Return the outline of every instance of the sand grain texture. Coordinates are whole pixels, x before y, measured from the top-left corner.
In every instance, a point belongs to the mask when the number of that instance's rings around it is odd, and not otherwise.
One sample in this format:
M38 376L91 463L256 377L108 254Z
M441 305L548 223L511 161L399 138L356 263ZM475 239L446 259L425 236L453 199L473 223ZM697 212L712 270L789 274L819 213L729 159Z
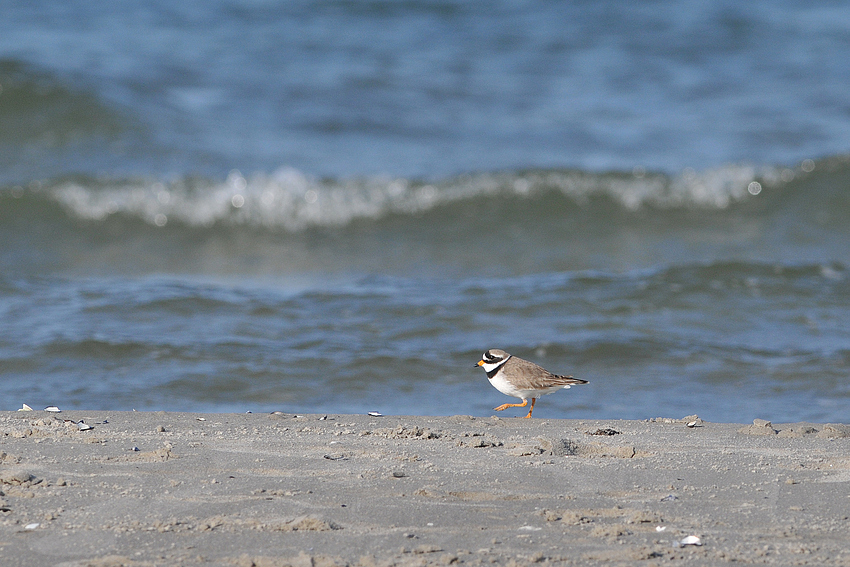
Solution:
M203 414L79 411L56 413L0 411L0 564L7 566L158 566L187 565L259 566L590 565L711 565L728 564L850 566L850 428L840 424L715 424L689 418L640 421L591 421L503 418L261 414ZM700 537L701 546L676 545L691 534ZM93 429L80 431L80 419Z

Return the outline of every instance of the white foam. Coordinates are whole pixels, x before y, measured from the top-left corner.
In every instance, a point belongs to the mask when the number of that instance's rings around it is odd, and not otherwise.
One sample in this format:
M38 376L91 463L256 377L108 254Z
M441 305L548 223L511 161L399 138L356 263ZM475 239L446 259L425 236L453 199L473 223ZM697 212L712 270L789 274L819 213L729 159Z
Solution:
M586 203L590 197L606 196L632 211L648 205L661 208L694 207L722 209L742 200L756 198L747 188L757 178L765 188L782 182L777 169L744 165L730 165L702 172L687 170L674 178L659 174L601 174L578 171L538 171L467 174L432 184L420 183L397 177L375 176L336 180L314 178L292 168L283 168L271 174L256 174L246 178L234 169L222 183L182 178L168 183L157 180L100 181L88 187L76 182L59 183L52 190L53 197L75 215L83 219L101 220L118 213L137 217L152 225L163 226L176 221L191 226L211 226L218 223L278 228L294 232L317 226L342 226L358 219L376 219L391 214L417 214L448 203L477 198L505 196L529 198L547 191L559 191L578 203Z

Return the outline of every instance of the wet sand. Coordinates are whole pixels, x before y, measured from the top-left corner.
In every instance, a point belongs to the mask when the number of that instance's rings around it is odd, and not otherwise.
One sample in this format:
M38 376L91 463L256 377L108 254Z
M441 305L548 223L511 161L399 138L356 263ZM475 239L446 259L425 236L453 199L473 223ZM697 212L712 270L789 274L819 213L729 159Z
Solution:
M642 421L527 419L506 417L415 417L352 415L232 414L78 411L55 412L0 412L0 563L4 566L162 566L185 565L259 566L584 565L700 565L741 564L850 566L850 426L837 424L715 424L691 417Z

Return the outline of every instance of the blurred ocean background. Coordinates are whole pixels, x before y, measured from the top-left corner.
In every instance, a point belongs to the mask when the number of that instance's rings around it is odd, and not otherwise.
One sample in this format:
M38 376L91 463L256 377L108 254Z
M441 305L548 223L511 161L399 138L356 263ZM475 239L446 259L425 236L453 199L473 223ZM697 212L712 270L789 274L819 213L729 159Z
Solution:
M4 2L0 19L0 410L56 405L63 409L323 412L486 416L507 399L474 366L485 349L498 347L591 384L542 398L534 417L643 419L697 414L708 421L849 421L850 402L850 6L819 0L681 1L236 0L11 2Z

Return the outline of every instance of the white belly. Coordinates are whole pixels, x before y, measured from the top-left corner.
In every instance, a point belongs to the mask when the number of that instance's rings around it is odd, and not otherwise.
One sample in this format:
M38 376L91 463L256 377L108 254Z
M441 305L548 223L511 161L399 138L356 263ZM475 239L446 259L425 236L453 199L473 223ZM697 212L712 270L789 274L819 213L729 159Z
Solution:
M501 373L497 373L490 381L491 385L501 392L507 395L525 400L532 398L538 398L544 395L550 394L563 388L569 388L569 385L563 386L555 386L540 390L519 389L515 387L503 378Z

